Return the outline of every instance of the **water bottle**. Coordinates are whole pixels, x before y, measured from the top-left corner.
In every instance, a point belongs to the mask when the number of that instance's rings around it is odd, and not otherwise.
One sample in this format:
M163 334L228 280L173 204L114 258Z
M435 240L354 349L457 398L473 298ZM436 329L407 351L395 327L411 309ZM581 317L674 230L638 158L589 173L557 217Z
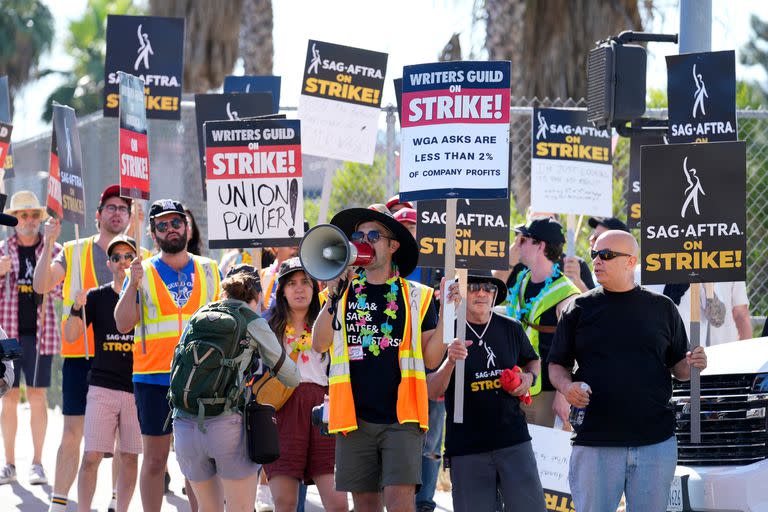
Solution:
M585 415L586 407L579 407L571 406L570 411L569 417L569 421L575 432L577 432L583 423ZM589 385L585 383L580 384L581 389L588 392L590 389Z

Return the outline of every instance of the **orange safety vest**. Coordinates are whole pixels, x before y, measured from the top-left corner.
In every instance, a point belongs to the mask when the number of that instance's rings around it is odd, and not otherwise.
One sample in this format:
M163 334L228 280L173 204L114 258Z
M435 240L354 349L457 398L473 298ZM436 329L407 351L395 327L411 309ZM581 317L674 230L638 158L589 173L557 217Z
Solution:
M267 277L270 273L270 267L263 270L261 275L260 280L262 284L263 304L263 310L266 311L269 307L270 301L274 286L276 280L279 273L279 266L276 266L275 271L271 274L268 284L267 281ZM263 286L266 284L266 287Z
M69 343L65 341L64 326L70 315L71 308L74 303L77 292L83 289L89 290L104 284L98 282L93 259L93 251L95 236L66 242L63 247L65 259L67 266L63 286L62 333L61 356L65 358L81 358L86 356L84 337L82 333L75 342ZM94 357L94 336L92 324L87 327L88 341L88 357ZM80 262L75 262L75 244L80 244Z
M138 324L134 330L133 374L154 374L170 372L174 351L191 316L201 307L219 298L220 277L217 263L207 258L192 255L195 270L193 289L190 296L183 307L179 308L168 290L159 273L151 260L142 261L144 273L140 290L142 294L146 347L146 353L143 352L141 330Z
M402 341L398 349L398 355L401 377L397 392L397 417L399 423L418 423L422 430L427 431L429 422L427 386L421 341L421 324L427 312L434 292L432 288L401 278L399 284L405 306L405 323ZM335 332L331 352L331 362L329 374L329 433L346 433L358 428L350 376L350 367L345 322L347 298L349 287L340 300L338 314L341 319L341 329ZM419 312L415 319L414 312Z

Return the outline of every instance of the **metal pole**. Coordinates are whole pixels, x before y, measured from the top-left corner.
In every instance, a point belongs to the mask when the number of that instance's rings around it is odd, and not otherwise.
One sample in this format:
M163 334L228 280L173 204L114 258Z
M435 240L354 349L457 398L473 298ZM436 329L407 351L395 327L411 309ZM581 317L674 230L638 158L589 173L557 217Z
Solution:
M386 111L386 122L387 126L386 137L386 197L388 198L393 196L395 192L395 133L395 114L396 108L389 104L384 110Z
M687 53L711 51L712 4L710 0L680 0L680 19L679 42L679 54Z
M711 0L680 0L680 7L679 54L711 51L711 41L712 7ZM690 388L691 419L690 426L690 442L698 445L701 441L700 392L700 373L698 369L691 367ZM691 286L691 337L690 344L692 349L700 345L700 315L699 284L694 282Z

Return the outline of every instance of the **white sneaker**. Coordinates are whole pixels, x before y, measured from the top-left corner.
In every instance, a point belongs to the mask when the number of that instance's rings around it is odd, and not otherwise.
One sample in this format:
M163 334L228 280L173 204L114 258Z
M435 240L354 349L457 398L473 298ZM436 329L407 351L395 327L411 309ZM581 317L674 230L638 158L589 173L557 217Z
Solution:
M48 480L42 465L38 464L34 464L30 467L29 474L29 483L32 485L44 485L48 483Z
M0 471L0 484L7 484L16 481L16 470L15 466L10 464L6 464Z
M274 504L270 489L267 485L262 485L260 484L257 489L256 510L258 512L269 512L274 511Z

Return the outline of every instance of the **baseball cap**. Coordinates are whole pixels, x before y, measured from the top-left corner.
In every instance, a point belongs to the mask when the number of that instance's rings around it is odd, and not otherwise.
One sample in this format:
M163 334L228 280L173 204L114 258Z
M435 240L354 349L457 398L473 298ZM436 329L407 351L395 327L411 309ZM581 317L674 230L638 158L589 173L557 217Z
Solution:
M166 215L175 213L184 216L185 214L184 208L180 202L172 199L161 199L152 203L150 209L149 218L154 219Z
M549 217L538 217L531 220L529 224L516 227L515 231L526 237L533 238L533 239L555 244L561 243L565 243L565 239L562 225L557 221Z
M406 207L400 210L394 214L394 217L398 222L403 223L408 222L413 223L417 223L417 213L415 209Z
M114 237L107 247L107 255L110 256L113 250L117 245L124 244L129 246L133 249L134 253L137 252L137 248L135 240L133 238L123 235L119 235Z
M591 217L588 221L589 226L594 229L600 225L611 230L619 230L627 232L631 232L630 231L626 224L622 221L617 218L613 217Z
M408 208L413 208L413 204L407 201L400 201L399 196L399 194L395 194L397 195L392 196L386 203L385 205L387 209L391 209L393 207L398 204L401 204Z
M113 197L119 197L128 203L129 207L133 201L129 198L121 197L120 194L120 187L116 184L112 184L105 188L102 193L100 197L99 208L101 208L107 200Z
M284 261L281 265L279 269L278 276L278 281L282 280L286 276L297 271L305 271L299 257L293 257Z

